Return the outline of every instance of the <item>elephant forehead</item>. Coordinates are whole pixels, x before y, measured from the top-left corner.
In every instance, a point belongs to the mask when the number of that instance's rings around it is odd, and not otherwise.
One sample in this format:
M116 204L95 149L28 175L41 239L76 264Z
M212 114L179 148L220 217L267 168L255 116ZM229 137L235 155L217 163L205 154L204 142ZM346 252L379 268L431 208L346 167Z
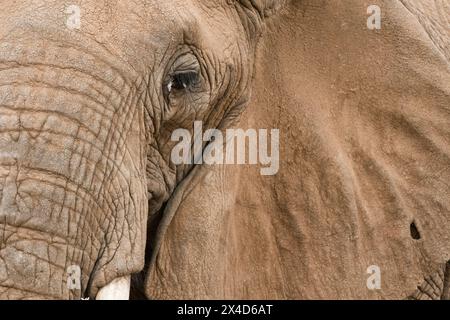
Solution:
M218 2L211 4L198 0L182 1L178 0L170 1L107 1L102 1L84 1L80 4L69 4L63 1L36 1L32 6L26 1L20 1L12 5L6 4L0 13L0 21L4 22L0 34L2 38L22 30L40 30L40 35L49 34L53 37L57 36L61 41L70 43L74 38L79 42L95 41L93 49L101 46L126 64L132 65L134 69L140 71L148 69L149 65L159 64L181 44L187 44L197 47L208 49L229 58L229 48L233 48L235 54L239 52L236 40L244 40L244 30L231 5Z

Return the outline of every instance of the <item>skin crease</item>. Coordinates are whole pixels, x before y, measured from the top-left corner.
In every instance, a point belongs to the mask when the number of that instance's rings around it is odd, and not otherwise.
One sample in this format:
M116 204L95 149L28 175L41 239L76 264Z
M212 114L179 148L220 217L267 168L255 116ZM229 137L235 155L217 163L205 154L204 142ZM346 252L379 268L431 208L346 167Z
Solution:
M414 291L419 283L437 271L443 283L447 273L443 263L450 258L448 189L441 183L448 178L448 109L449 95L448 35L442 27L444 6L437 0L433 9L424 9L424 1L376 1L385 11L384 34L365 29L367 1L227 0L143 1L81 1L81 30L67 29L67 1L6 1L0 14L0 220L0 299L95 298L97 291L118 277L133 274L132 298L402 298ZM172 130L182 127L191 130L194 120L203 120L205 128L284 128L280 175L264 178L258 175L259 167L175 167L169 162ZM199 82L186 90L167 91L169 81L186 65L199 74ZM383 271L383 291L368 291L366 267L378 263ZM67 287L67 268L74 265L81 268L81 289ZM409 226L415 220L421 239L412 241Z

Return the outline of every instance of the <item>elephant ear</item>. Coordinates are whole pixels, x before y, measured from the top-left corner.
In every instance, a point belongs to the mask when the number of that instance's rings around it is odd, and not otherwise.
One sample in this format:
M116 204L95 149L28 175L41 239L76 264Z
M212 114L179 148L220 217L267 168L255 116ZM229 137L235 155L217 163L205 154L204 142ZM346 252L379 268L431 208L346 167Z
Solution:
M421 283L440 270L450 255L450 62L428 32L421 19L399 1L329 1L306 0L289 2L281 15L268 20L267 28L258 46L253 85L253 97L236 126L240 128L280 128L280 170L275 176L261 176L259 166L200 166L185 182L169 205L147 278L147 296L154 298L204 298L213 299L236 298L404 298L412 294ZM380 6L382 14L382 30L367 29L367 8L374 3ZM448 15L433 15L430 9L429 20L439 25ZM448 35L441 34L442 43L448 43Z

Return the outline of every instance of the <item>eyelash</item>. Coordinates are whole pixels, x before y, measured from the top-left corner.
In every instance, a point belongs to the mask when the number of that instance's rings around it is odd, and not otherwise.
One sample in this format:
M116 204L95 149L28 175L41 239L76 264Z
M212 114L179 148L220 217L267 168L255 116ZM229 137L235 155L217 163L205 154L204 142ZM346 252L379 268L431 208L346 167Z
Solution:
M171 93L173 89L174 90L188 90L198 84L199 80L199 76L198 73L194 72L181 72L171 76L166 88L168 93Z

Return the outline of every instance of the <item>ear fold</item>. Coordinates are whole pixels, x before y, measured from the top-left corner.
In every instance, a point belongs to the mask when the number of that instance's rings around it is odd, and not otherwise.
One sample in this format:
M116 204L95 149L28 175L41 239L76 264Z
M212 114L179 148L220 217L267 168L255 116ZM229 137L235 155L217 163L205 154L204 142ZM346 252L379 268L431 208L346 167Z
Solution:
M291 2L278 19L284 25L264 34L258 50L252 99L236 127L244 129L280 129L280 170L276 176L262 177L258 166L227 166L201 167L178 193L170 208L168 220L160 237L159 251L155 253L147 281L147 296L154 298L218 299L313 298L349 299L405 298L429 275L433 274L450 255L450 155L449 62L439 52L420 22L400 2L376 1L383 11L382 30L370 30L366 28L367 9L374 1L306 1ZM252 8L270 7L271 1L252 2ZM381 289L369 285L380 275Z

